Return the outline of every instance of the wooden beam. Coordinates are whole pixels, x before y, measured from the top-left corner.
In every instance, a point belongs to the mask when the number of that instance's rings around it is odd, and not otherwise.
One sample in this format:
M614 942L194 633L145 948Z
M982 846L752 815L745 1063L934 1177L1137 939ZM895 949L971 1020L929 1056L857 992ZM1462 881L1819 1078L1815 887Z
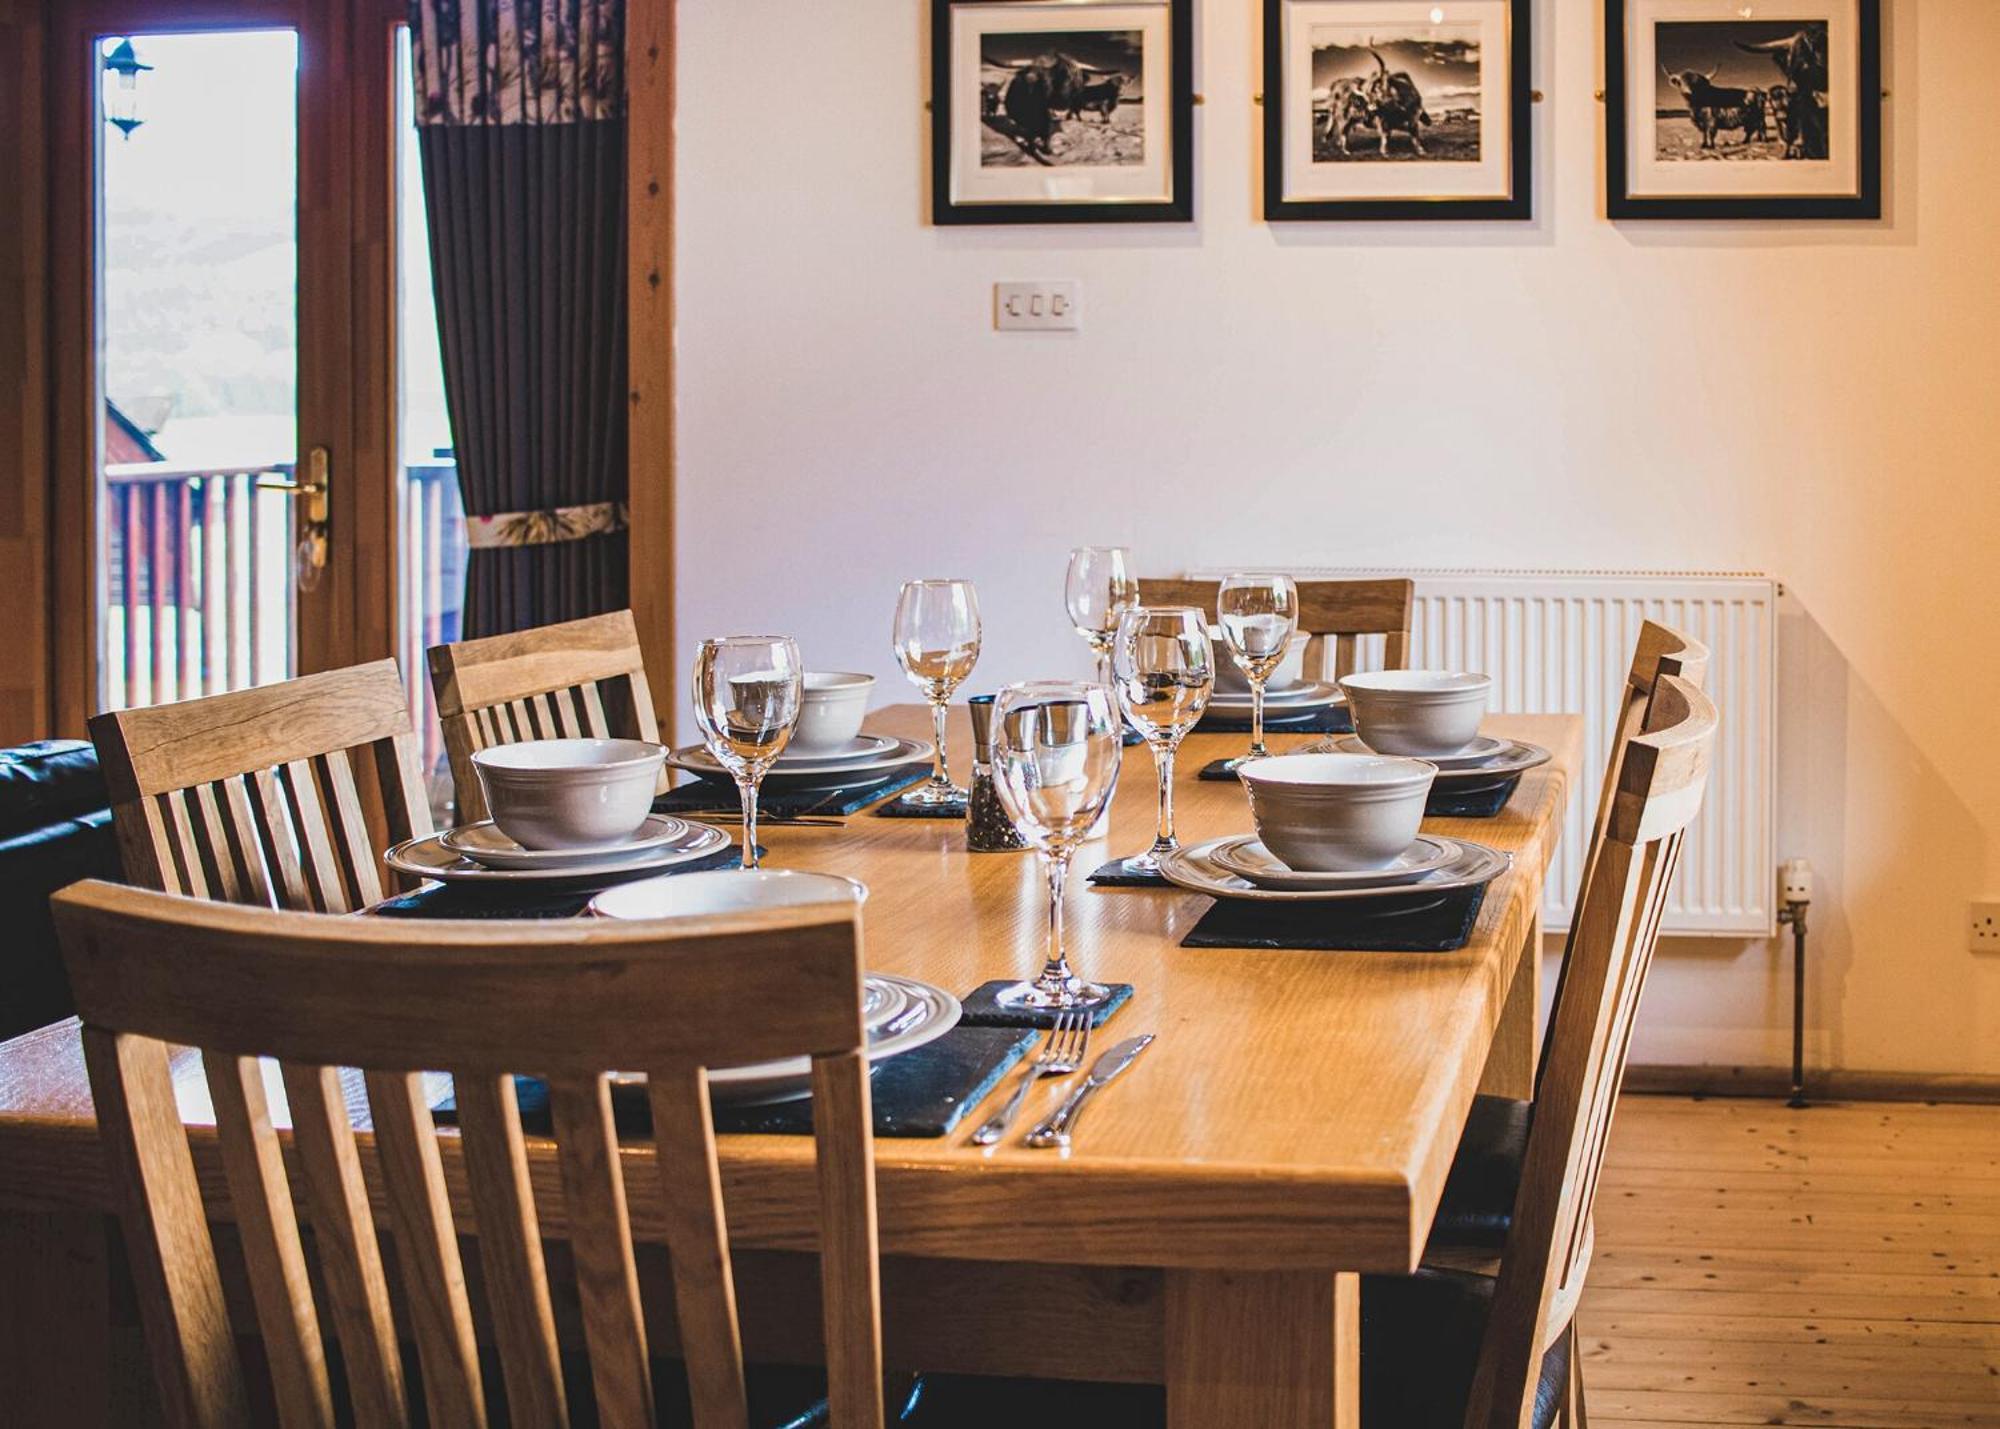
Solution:
M678 673L674 629L674 527L673 248L674 0L629 0L626 25L628 107L627 116L628 307L629 597L665 737L672 739L678 708Z

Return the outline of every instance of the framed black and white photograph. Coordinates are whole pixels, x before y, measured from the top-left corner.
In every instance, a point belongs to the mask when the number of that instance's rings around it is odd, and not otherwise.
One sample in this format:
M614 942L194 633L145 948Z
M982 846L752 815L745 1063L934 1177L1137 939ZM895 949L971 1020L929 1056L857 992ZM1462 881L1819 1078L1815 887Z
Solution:
M1148 221L1192 221L1192 0L933 0L932 37L933 217L940 224Z
M1265 0L1264 213L1268 219L1517 219L1531 216L1529 0Z
M1740 0L1606 0L1607 201L1611 218L1878 218L1882 208L1879 0L1788 0L1778 5L1749 5Z

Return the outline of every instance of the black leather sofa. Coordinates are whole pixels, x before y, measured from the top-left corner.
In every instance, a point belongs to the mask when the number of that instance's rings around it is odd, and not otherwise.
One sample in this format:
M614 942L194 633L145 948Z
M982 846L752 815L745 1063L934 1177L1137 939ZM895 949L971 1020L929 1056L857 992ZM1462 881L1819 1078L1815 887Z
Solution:
M72 1014L73 1005L54 935L48 904L49 895L66 885L88 877L118 878L119 864L105 788L94 748L84 740L49 740L0 750L0 1040Z

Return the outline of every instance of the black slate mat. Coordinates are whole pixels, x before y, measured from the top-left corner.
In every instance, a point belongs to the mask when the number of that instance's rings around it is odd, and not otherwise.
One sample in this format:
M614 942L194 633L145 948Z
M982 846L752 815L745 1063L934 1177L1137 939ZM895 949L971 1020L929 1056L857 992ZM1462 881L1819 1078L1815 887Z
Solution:
M965 820L969 812L969 796L946 803L922 804L908 802L903 798L889 800L874 811L877 817Z
M840 788L791 791L767 786L760 791L758 804L760 816L776 820L812 816L845 816L858 812L878 800L908 788L928 777L929 764L903 766L871 780ZM734 783L699 778L657 797L652 808L657 812L673 814L740 813L741 798Z
M1239 782L1236 763L1243 757L1240 755L1219 758L1202 767L1197 776L1198 780L1214 782Z
M1132 858L1123 858L1110 861L1093 870L1086 879L1091 885L1101 887L1170 887L1169 882L1156 871L1147 872L1131 868Z
M1267 711L1264 726L1266 734L1295 733L1311 733L1328 734L1353 732L1352 715L1345 703L1315 708L1302 714L1288 715ZM1209 710L1195 728L1194 733L1251 733L1252 722L1248 715L1226 715Z
M900 1138L941 1137L955 1129L967 1110L979 1102L1038 1039L1032 1031L1014 1027L967 1026L962 1023L933 1042L876 1064L870 1082L875 1135ZM712 1114L717 1133L811 1134L812 1098L755 1107L715 1106ZM613 1085L612 1092L614 1119L620 1136L643 1137L651 1133L650 1105L643 1086ZM550 1135L547 1087L540 1079L519 1077L516 1088L523 1130L533 1135ZM454 1118L456 1102L449 1097L432 1108L440 1121Z
M1054 1011L1001 1006L997 1000L999 993L1014 985L1016 980L1002 979L982 984L961 999L963 1012L961 1025L1000 1028L1046 1028L1053 1024ZM1130 984L1106 983L1110 997L1092 1011L1091 1026L1100 1026L1131 998L1134 989Z
M1182 947L1428 952L1452 951L1465 946L1484 900L1485 885L1433 895L1416 892L1398 897L1327 902L1265 902L1243 899L1218 899L1181 942Z
M438 883L383 901L370 910L371 916L448 919L558 919L579 916L601 887L553 891L521 892L489 886ZM741 867L741 848L733 845L707 857L649 873L648 878L719 869L733 869ZM760 857L768 851L759 846Z
M1480 818L1497 816L1507 804L1522 778L1522 772L1515 772L1492 782L1435 783L1427 800L1425 813L1429 816Z

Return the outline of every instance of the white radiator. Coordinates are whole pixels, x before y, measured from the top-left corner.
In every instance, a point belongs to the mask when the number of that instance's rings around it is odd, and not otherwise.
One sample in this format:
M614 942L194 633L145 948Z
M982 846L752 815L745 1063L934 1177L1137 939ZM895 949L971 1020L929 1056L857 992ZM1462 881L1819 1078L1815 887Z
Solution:
M1664 924L1667 933L1703 936L1768 936L1775 931L1774 783L1777 585L1761 576L1691 574L1413 572L1294 569L1298 578L1408 574L1416 580L1412 666L1480 671L1494 676L1494 710L1524 713L1580 713L1586 721L1585 761L1573 783L1570 809L1545 894L1546 926L1560 930L1569 924L1611 735L1612 721L1640 622L1650 618L1683 630L1711 647L1708 687L1723 720L1704 809L1686 846Z

